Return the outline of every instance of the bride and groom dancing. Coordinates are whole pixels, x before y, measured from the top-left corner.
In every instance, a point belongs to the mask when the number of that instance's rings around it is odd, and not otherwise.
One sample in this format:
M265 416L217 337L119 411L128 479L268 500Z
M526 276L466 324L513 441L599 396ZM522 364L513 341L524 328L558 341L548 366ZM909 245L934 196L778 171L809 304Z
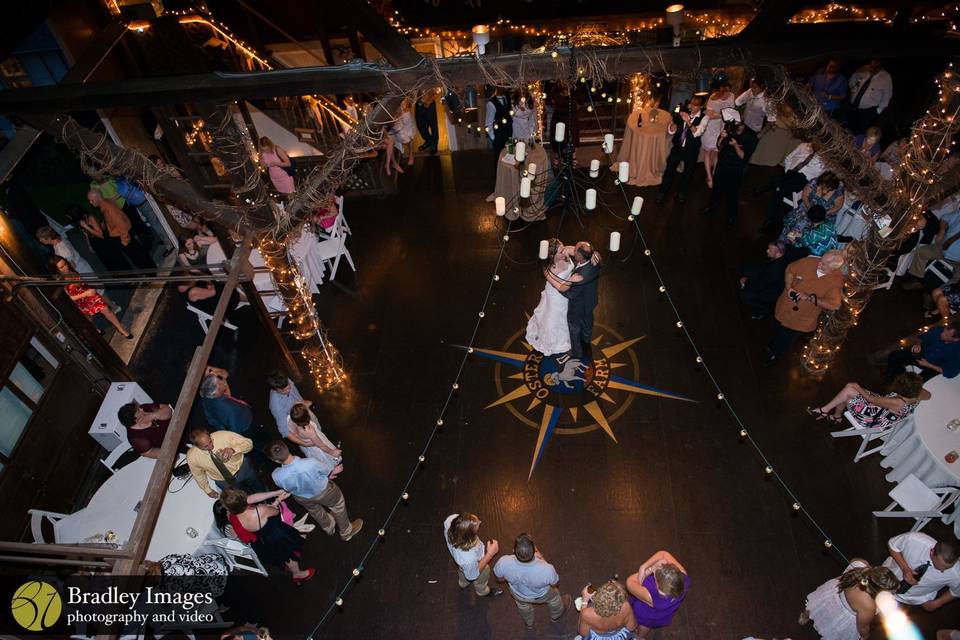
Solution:
M563 366L559 379L569 388L571 380L582 380L590 362L594 310L598 302L598 281L600 273L600 256L585 240L566 247L559 239L553 238L548 241L548 255L544 262L546 282L538 304L528 322L525 341L535 350L546 356L570 356L557 358L557 362Z

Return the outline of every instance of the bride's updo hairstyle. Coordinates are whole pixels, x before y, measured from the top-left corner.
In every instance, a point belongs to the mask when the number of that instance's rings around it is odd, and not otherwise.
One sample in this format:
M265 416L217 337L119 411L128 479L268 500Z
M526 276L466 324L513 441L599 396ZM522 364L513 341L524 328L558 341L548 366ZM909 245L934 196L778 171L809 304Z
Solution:
M546 258L543 262L543 267L548 270L554 263L556 255L562 244L560 240L556 238L550 238L548 241L548 253Z

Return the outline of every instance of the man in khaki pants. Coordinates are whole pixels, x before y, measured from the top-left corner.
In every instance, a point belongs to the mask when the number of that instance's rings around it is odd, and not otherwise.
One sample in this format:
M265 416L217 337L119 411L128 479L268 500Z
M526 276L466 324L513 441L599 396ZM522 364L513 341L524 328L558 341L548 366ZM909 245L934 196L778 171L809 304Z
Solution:
M562 596L555 585L560 579L554 567L545 560L528 534L522 533L516 539L514 547L514 555L504 556L499 559L494 567L494 574L497 578L507 581L521 617L528 629L533 627L535 605L547 604L553 622L559 621L570 604L571 595Z
M312 517L329 536L339 529L341 540L348 541L358 533L364 524L362 519L350 520L346 509L344 497L339 487L331 480L343 470L343 466L339 464L327 469L321 462L312 458L302 458L292 455L284 441L273 441L267 448L268 458L281 465L272 472L272 477L277 486L290 493L298 503L305 507Z
M444 539L451 555L458 566L458 584L462 590L472 584L478 597L502 595L503 589L489 587L490 563L499 551L498 540L491 540L484 544L477 535L481 520L473 513L463 513L449 515L444 522Z

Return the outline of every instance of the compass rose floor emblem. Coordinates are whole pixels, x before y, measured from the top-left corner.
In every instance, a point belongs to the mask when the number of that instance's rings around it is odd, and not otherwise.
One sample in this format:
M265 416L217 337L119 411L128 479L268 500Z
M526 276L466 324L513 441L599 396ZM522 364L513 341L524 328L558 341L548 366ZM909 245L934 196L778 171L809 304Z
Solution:
M495 377L499 398L488 405L487 409L504 405L522 422L539 430L528 476L529 481L553 434L572 435L586 433L600 428L615 442L618 442L610 423L624 413L636 395L648 395L690 402L696 401L681 395L659 389L617 373L618 368L631 367L634 379L639 377L639 363L631 347L646 336L625 340L608 327L598 324L597 331L603 331L593 341L593 360L585 371L581 369L574 380L562 381L560 375L569 361L568 356L544 356L522 340L526 329L521 329L507 341L502 350L473 348L475 355L496 362ZM573 427L557 427L565 410L569 413ZM538 424L526 416L541 407L542 413ZM620 341L605 347L599 347L607 334ZM584 424L577 426L582 411L590 418ZM514 407L515 402L528 403L525 409ZM504 386L516 385L505 392ZM504 368L516 373L504 373ZM573 369L572 363L567 368L568 372Z

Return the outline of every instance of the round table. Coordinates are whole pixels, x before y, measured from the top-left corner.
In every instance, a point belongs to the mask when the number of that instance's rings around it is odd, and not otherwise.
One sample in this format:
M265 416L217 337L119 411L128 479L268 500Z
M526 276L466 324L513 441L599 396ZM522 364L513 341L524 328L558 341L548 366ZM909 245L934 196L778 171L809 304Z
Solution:
M672 143L671 136L668 131L672 118L670 113L661 109L637 109L628 116L623 139L617 158L617 163L625 161L629 163L629 179L627 183L634 186L651 186L660 184ZM610 170L617 171L618 167L614 165Z
M506 148L501 152L497 164L497 171L495 189L487 201L492 201L496 197L504 197L506 201L506 217L511 220L521 218L525 221L543 220L545 209L544 197L548 186L551 181L551 174L548 156L543 144L531 148L528 143L524 168L531 163L536 164L536 174L532 176L531 193L529 199L519 199L519 192L521 177L521 167L515 160L513 155L509 154Z
M960 430L951 431L946 428L951 419L960 419L960 377L948 379L938 375L923 386L932 394L931 399L920 403L912 419L904 422L890 437L881 451L883 459L880 465L891 470L886 477L888 481L899 482L908 475L913 474L930 488L960 487L960 460L948 464L944 457L950 451L960 451Z
M122 547L126 544L133 527L155 463L155 459L140 457L113 474L96 492L86 507L55 523L56 542L64 544L85 543L103 543L106 532L111 530L116 536L115 543ZM212 508L215 501L201 490L192 477L184 479L171 478L146 556L148 560L157 561L170 554L194 554L204 543L211 531L217 538Z
M253 281L255 288L259 291L275 291L276 287L268 270L255 273ZM218 242L209 246L207 250L206 259L208 265L218 264L228 260L221 244ZM275 312L285 311L285 306L281 296L277 295L261 297L268 311ZM249 262L255 268L262 268L266 266L262 255L255 249L251 249L249 256Z

